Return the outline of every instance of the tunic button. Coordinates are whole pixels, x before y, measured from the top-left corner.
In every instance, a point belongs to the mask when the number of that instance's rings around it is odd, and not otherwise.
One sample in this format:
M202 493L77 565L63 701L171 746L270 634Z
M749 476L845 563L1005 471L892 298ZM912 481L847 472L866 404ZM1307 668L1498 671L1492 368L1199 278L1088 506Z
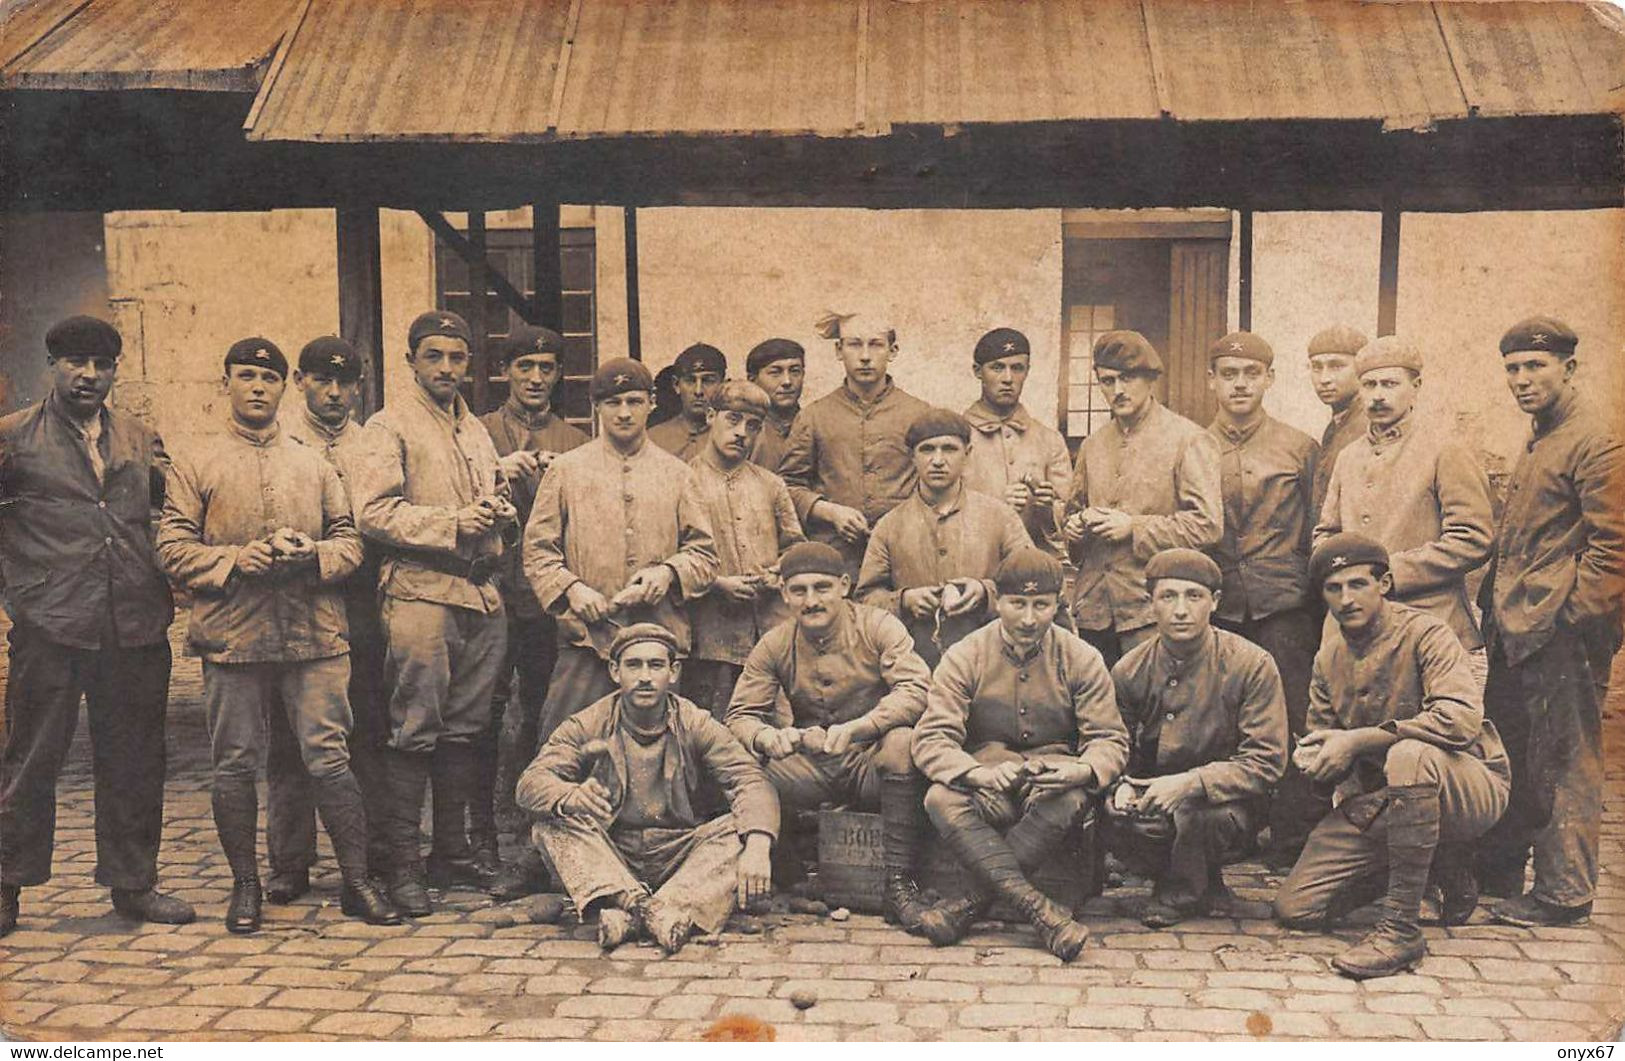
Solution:
M1024 707L1018 708L1018 713L1023 715L1027 713L1027 709Z
M1175 717L1175 713L1170 712L1165 715L1165 721L1173 721Z
M1370 524L1372 518L1368 515L1364 515L1362 518L1362 523Z
M109 546L113 544L113 538L110 536L104 538L104 544Z
M98 508L103 509L107 509L107 502L104 500L98 502Z
M1171 687L1177 686L1178 682L1177 678L1170 678L1167 684Z
M938 555L943 557L947 556L947 550L944 548L938 550Z

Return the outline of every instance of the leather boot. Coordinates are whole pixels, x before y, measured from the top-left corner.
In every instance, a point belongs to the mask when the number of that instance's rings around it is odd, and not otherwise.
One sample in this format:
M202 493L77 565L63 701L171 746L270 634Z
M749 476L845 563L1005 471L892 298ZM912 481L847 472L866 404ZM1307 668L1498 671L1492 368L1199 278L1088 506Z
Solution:
M1431 873L1431 881L1439 887L1441 896L1440 907L1440 925L1457 926L1467 923L1478 904L1479 890L1468 846L1459 844L1441 844L1436 850Z
M329 835L343 881L340 906L343 913L376 925L399 925L402 918L370 881L367 855L368 829L364 800L359 786L353 774L348 771L340 775L314 780L315 798L322 822Z
M1005 899L1031 921L1050 952L1065 961L1074 959L1087 941L1087 927L1071 918L1067 911L1037 890L1026 878L1016 855L1000 834L968 805L954 817L942 834L945 842L985 890Z
M474 764L471 746L467 743L440 741L430 757L432 842L427 864L427 879L431 887L446 890L460 884L476 884L471 847L469 843L467 817Z
M920 915L918 932L936 946L947 946L959 942L970 930L976 922L985 916L992 902L991 895L978 889L967 895L942 901L929 907Z
M1394 975L1414 968L1426 954L1426 945L1418 924L1420 907L1427 885L1439 838L1439 801L1436 787L1422 785L1387 788L1388 801L1383 811L1387 833L1388 859L1388 889L1380 904L1381 915L1377 926L1360 943L1332 959L1332 965L1345 975L1357 979Z
M308 869L301 868L294 870L274 869L266 883L265 897L270 903L279 905L291 903L309 892L310 886Z
M388 829L392 858L386 876L388 898L401 913L410 917L423 917L433 912L425 886L420 841L419 819L430 770L430 756L424 753L404 752L389 748L383 752L390 807Z
M20 914L20 885L0 885L0 938L10 934L17 926Z
M914 876L920 837L928 827L923 807L925 781L922 775L912 773L904 775L883 775L880 780L880 805L884 875L883 914L887 922L897 924L912 933L918 933L926 905L921 899Z
M113 888L111 892L112 904L115 910L123 916L150 923L169 924L190 924L195 918L195 910L189 903L151 888L137 889L123 889Z
M234 881L225 916L226 930L235 934L253 933L260 928L262 916L262 894L257 868L256 848L258 808L255 781L251 778L217 778L212 785L211 802L215 824Z
M506 862L500 856L497 813L500 753L499 734L494 730L474 746L474 758L477 768L471 788L472 796L469 805L469 817L473 867L480 886L492 897L503 903L533 893L529 875L520 867ZM507 794L509 805L514 804L511 787Z

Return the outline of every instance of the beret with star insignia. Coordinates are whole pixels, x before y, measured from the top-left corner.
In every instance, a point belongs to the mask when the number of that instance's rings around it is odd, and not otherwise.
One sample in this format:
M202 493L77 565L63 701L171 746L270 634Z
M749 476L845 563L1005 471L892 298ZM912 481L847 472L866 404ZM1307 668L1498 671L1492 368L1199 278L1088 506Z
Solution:
M647 368L641 362L626 358L618 358L604 362L596 371L589 385L589 394L592 401L596 402L615 395L633 391L653 392L653 379Z
M1028 545L1011 553L999 566L993 579L999 594L1034 595L1061 592L1064 577L1060 563L1054 556Z
M562 357L564 350L564 339L559 333L549 328L529 325L519 325L495 345L495 354L499 364L504 364L516 358L527 355L550 354Z
M1500 341L1499 348L1503 356L1518 352L1540 351L1554 354L1565 359L1574 354L1578 343L1578 335L1563 322L1550 316L1535 316L1519 322L1506 332Z
M747 355L746 369L748 377L753 377L769 364L781 360L792 360L805 361L805 349L800 343L784 338L770 338L754 346Z
M683 350L673 362L676 376L690 376L703 371L713 372L720 377L726 376L727 366L724 354L714 346L703 342L693 344Z
M1360 565L1372 565L1379 573L1387 571L1390 566L1389 554L1383 545L1370 537L1356 532L1342 532L1324 540L1312 553L1309 565L1309 580L1317 593L1327 577L1339 570Z
M358 380L362 373L362 362L358 353L350 342L340 337L328 335L312 340L303 347L299 355L298 364L300 371L306 374L331 377L345 382Z
M977 341L973 354L974 365L981 365L1004 358L1031 354L1030 342L1024 334L1012 328L1000 327L987 332Z
M285 356L276 345L269 340L262 337L251 337L235 341L228 350L223 364L227 372L235 365L247 365L270 369L286 379L289 367Z
M1243 358L1260 362L1267 366L1272 365L1274 356L1273 350L1269 344L1259 336L1249 331L1236 331L1223 336L1210 345L1208 355L1210 366L1220 358L1225 357Z
M415 318L409 327L408 340L409 349L415 352L419 343L425 338L433 336L444 336L461 339L472 347L472 334L468 324L460 315L449 311L439 310L424 313Z

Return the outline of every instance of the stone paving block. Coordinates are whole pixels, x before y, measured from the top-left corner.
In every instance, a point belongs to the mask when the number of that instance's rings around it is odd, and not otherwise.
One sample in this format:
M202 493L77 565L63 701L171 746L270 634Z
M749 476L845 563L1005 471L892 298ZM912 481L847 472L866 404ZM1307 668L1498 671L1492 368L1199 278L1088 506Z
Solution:
M483 960L473 956L462 956L458 957L433 957L404 960L399 971L458 976L472 973L483 967Z
M1026 1003L1073 1006L1083 1003L1084 988L1072 986L1039 984L1035 985L986 985L981 990L982 1001L992 1004L1007 1003Z
M634 977L618 976L601 978L589 982L585 990L589 994L647 995L657 997L663 997L674 993L683 985L683 981L675 979L649 980Z
M1513 984L1561 982L1563 978L1562 973L1554 966L1532 961L1516 961L1493 958L1479 958L1472 961L1483 980Z
M83 1004L111 1002L123 992L118 989L92 983L77 982L65 984L48 984L28 990L25 998L35 1002L49 1002L53 1004ZM8 1012L0 1009L0 1016L9 1016ZM0 999L9 1005L10 999Z
M1588 943L1558 942L1530 940L1517 944L1527 957L1537 962L1584 962L1612 964L1616 966L1625 961L1625 951L1608 943L1597 941Z
M651 1017L664 1019L697 1020L708 1016L717 1003L717 996L692 994L684 994L660 999L651 1011Z
M250 967L222 966L198 969L177 977L174 983L185 986L205 986L242 984L262 974L262 970Z
M797 943L789 945L786 960L794 962L828 963L834 965L862 964L872 962L879 958L883 960L895 960L891 958L881 958L876 947L839 943ZM916 951L913 956L905 955L899 960L908 961L918 956Z
M406 1023L407 1018L398 1014L369 1012L336 1012L322 1018L311 1027L316 1032L370 1039L383 1039L389 1037Z
M1504 1034L1501 1028L1491 1019L1480 1017L1434 1016L1416 1018L1429 1040L1472 1040L1495 1039Z
M195 1006L159 1006L142 1008L119 1021L119 1027L134 1030L146 1030L164 1032L191 1031L202 1027L226 1011L222 1008Z
M1441 995L1445 993L1443 986L1439 981L1429 977L1413 973L1369 979L1360 982L1360 989L1369 994L1419 993L1433 995Z
M222 1015L213 1026L222 1031L279 1032L293 1032L302 1029L315 1019L316 1014L297 1010L262 1009L257 1008L234 1010Z
M892 1002L860 1000L830 1000L816 1005L803 1013L803 1020L812 1023L868 1024L897 1024L899 1020L898 1006Z
M96 968L89 976L90 980L97 983L121 985L131 987L147 987L164 985L174 978L175 974L168 969L157 967L108 966Z
M948 966L944 967L928 967L925 971L926 979L982 983L1003 984L1031 982L1036 980L1036 969L1021 967Z
M523 956L535 958L597 958L602 956L602 950L594 941L558 939L540 941L532 944L526 949L515 955L497 955L501 956Z
M1528 1019L1508 1018L1502 1022L1510 1039L1522 1042L1555 1042L1592 1041L1610 1036L1615 1029L1602 1025L1579 1027L1570 1023Z
M1496 1018L1510 1013L1505 999L1477 998L1444 998L1437 1001L1439 1011L1448 1016L1478 1016Z
M1213 971L1203 974L1208 988L1246 988L1260 990L1288 991L1291 985L1287 974L1250 971L1246 972Z
M701 994L713 994L728 997L749 997L766 998L772 993L774 982L768 979L696 979L688 983L685 990Z
M451 941L442 953L448 956L469 955L494 958L515 958L527 956L543 957L533 953L536 948L552 945L562 941L547 941L537 943L521 938L513 939L497 938L493 939L460 939ZM545 955L555 957L559 955Z
M407 1030L413 1038L433 1040L483 1039L491 1030L496 1022L486 1018L461 1016L417 1016L410 1021Z
M1180 950L1161 950L1147 952L1141 955L1141 961L1147 969L1158 970L1209 970L1218 968L1218 962L1215 955L1208 953Z
M515 975L477 973L459 978L457 982L457 992L462 995L517 995L522 992L527 982L526 978Z
M734 974L736 970L735 966L722 962L695 961L689 960L667 960L638 963L635 967L642 976L649 978L725 978ZM808 969L784 971L787 976L804 975ZM785 970L784 966L774 963L781 970ZM814 970L821 967L806 967Z
M1561 962L1555 967L1571 981L1581 983L1606 984L1617 984L1621 981L1619 967L1589 963Z
M601 1021L587 1036L588 1040L610 1042L650 1042L663 1040L674 1028L665 1022L645 1020Z
M1058 1005L1014 1003L968 1005L958 1012L957 1021L960 1026L966 1028L1005 1028L1042 1027L1064 1025L1067 1011Z
M1378 995L1364 999L1363 1004L1367 1010L1374 1012L1413 1015L1431 1015L1441 1012L1440 1004L1431 996L1424 994L1395 994L1391 995Z
M30 1022L48 1026L100 1028L109 1026L133 1011L133 1007L105 1003L101 1004L84 1004L64 1006L50 1011ZM7 1020L12 1019L11 1006L7 1005Z
M396 993L382 993L372 997L366 1005L367 1011L429 1016L445 1016L455 1014L460 1006L459 996L452 995Z
M1331 1014L1355 1011L1363 1005L1363 1001L1344 994L1308 993L1288 992L1282 1000L1287 1011ZM1418 996L1393 996L1397 997L1420 997Z
M499 1023L493 1030L491 1034L498 1038L528 1040L581 1040L594 1024L591 1020L550 1018L527 1018Z
M1524 1017L1542 1020L1563 1021L1585 1026L1603 1023L1610 1015L1604 1009L1581 1002L1528 999L1513 999L1514 1004Z
M1073 1006L1067 1012L1067 1025L1072 1028L1140 1030L1146 1026L1147 1011L1144 1007L1119 1005L1096 1005Z
M271 986L249 985L218 985L192 989L178 1000L183 1005L218 1006L237 1008L256 1006L263 1002L277 990Z
M489 960L484 967L485 971L492 973L521 975L525 976L544 975L557 967L557 959L511 958Z
M269 1000L269 1005L281 1008L344 1011L362 1009L370 996L368 991L310 987L284 989Z
M1191 1001L1196 1005L1209 1008L1229 1010L1233 1009L1267 1012L1275 1008L1277 1004L1274 998L1266 992L1254 989L1227 987L1198 991L1191 996Z
M834 1025L794 1024L792 1025L775 1026L779 1042L833 1042L839 1040L839 1027Z
M434 954L444 948L449 941L443 938L411 936L381 940L371 945L363 952L367 955L385 957L425 957Z
M904 1027L870 1026L855 1029L842 1036L842 1041L861 1042L913 1042L921 1038L918 1030Z
M954 1011L949 1006L937 1003L904 1004L901 1008L902 1024L919 1032L927 1030L940 1031L948 1028L952 1023Z
M1249 1013L1230 1010L1202 1010L1185 1007L1178 1008L1152 1007L1149 1012L1151 1026L1155 1029L1169 1031L1184 1031L1208 1033L1224 1033L1247 1034Z
M1625 1002L1625 988L1616 984L1578 983L1562 985L1556 989L1557 997L1566 1000L1600 1002L1611 1004L1618 1008L1621 1002Z
M979 988L976 984L945 980L912 980L881 985L881 993L885 998L908 1002L974 1002L979 996ZM813 983L806 985L815 990L821 990L821 985Z
M1247 951L1225 950L1216 954L1220 963L1226 970L1237 971L1256 970L1265 972L1310 973L1324 972L1327 967L1325 962L1308 954L1280 952L1271 953Z
M574 974L554 973L546 975L528 978L524 984L522 993L526 995L577 995L582 993L590 981L588 977Z
M919 965L876 964L876 965L845 967L841 968L841 974L844 978L871 980L879 983L894 982L918 978L926 974L926 966ZM809 968L805 965L795 966L775 966L775 970L794 970L798 976L808 976Z
M140 988L120 993L117 998L118 1003L137 1007L164 1006L176 1002L189 991L186 987L152 987Z
M365 975L358 971L337 970L328 968L306 968L302 967L280 968L273 967L260 972L254 983L282 987L347 988L359 982Z
M1295 974L1289 975L1289 981L1294 991L1306 991L1351 994L1359 991L1358 982L1335 974Z
M787 980L779 984L773 992L776 997L788 998L799 990L811 991L819 1000L861 1000L871 998L879 989L887 998L896 997L885 988L896 985L880 985L872 981L840 979L835 978L846 970L831 970L829 977L816 979ZM912 984L918 981L905 981Z
M8 979L18 982L35 981L57 983L73 983L82 980L91 973L91 967L82 961L72 960L60 960L27 965L11 974Z
M554 1015L558 1017L574 1017L594 1019L621 1020L641 1017L649 1010L654 1000L646 996L618 995L586 995L564 998L555 1005Z
M455 990L451 978L436 975L409 973L396 973L368 983L369 989L380 992L403 993L436 992L449 988Z
M1122 986L1095 986L1087 989L1087 1002L1092 1005L1113 1005L1118 1004L1144 1006L1178 1007L1188 1004L1189 996L1185 991L1169 988L1132 987Z
M1180 939L1171 933L1159 932L1129 932L1104 935L1099 939L1102 945L1115 949L1125 949L1140 952L1182 949Z
M1333 1013L1330 1018L1338 1033L1350 1039L1371 1040L1392 1039L1415 1040L1421 1038L1421 1032L1414 1019L1406 1016L1390 1014L1376 1014L1361 1012Z
M1212 974L1204 971L1184 970L1143 969L1128 972L1126 976L1120 973L1108 976L1102 983L1106 986L1112 985L1157 988L1167 988L1184 991L1200 990L1208 985ZM1254 974L1231 974L1247 977Z

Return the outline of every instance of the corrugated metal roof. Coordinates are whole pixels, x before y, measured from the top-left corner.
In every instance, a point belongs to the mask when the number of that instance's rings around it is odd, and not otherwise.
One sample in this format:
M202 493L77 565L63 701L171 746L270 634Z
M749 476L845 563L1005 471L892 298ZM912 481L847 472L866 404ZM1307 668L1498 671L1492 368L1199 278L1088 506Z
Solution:
M253 92L259 85L261 66L274 51L300 0L169 0L92 0L55 25L18 26L19 31L32 31L36 42L4 68L3 79L6 88L92 90L137 88Z
M550 127L554 83L570 0L311 0L295 34L279 53L248 119L251 139L327 141L384 140L513 140L543 135Z
M1139 0L1027 0L1018 4L999 0L935 0L918 4L879 0L871 5L870 111L874 124L988 122L1157 118L1160 108Z
M1440 24L1455 61L1455 68L1469 106L1483 116L1607 113L1625 110L1625 15L1609 4L1505 2L1501 3L1438 3Z

